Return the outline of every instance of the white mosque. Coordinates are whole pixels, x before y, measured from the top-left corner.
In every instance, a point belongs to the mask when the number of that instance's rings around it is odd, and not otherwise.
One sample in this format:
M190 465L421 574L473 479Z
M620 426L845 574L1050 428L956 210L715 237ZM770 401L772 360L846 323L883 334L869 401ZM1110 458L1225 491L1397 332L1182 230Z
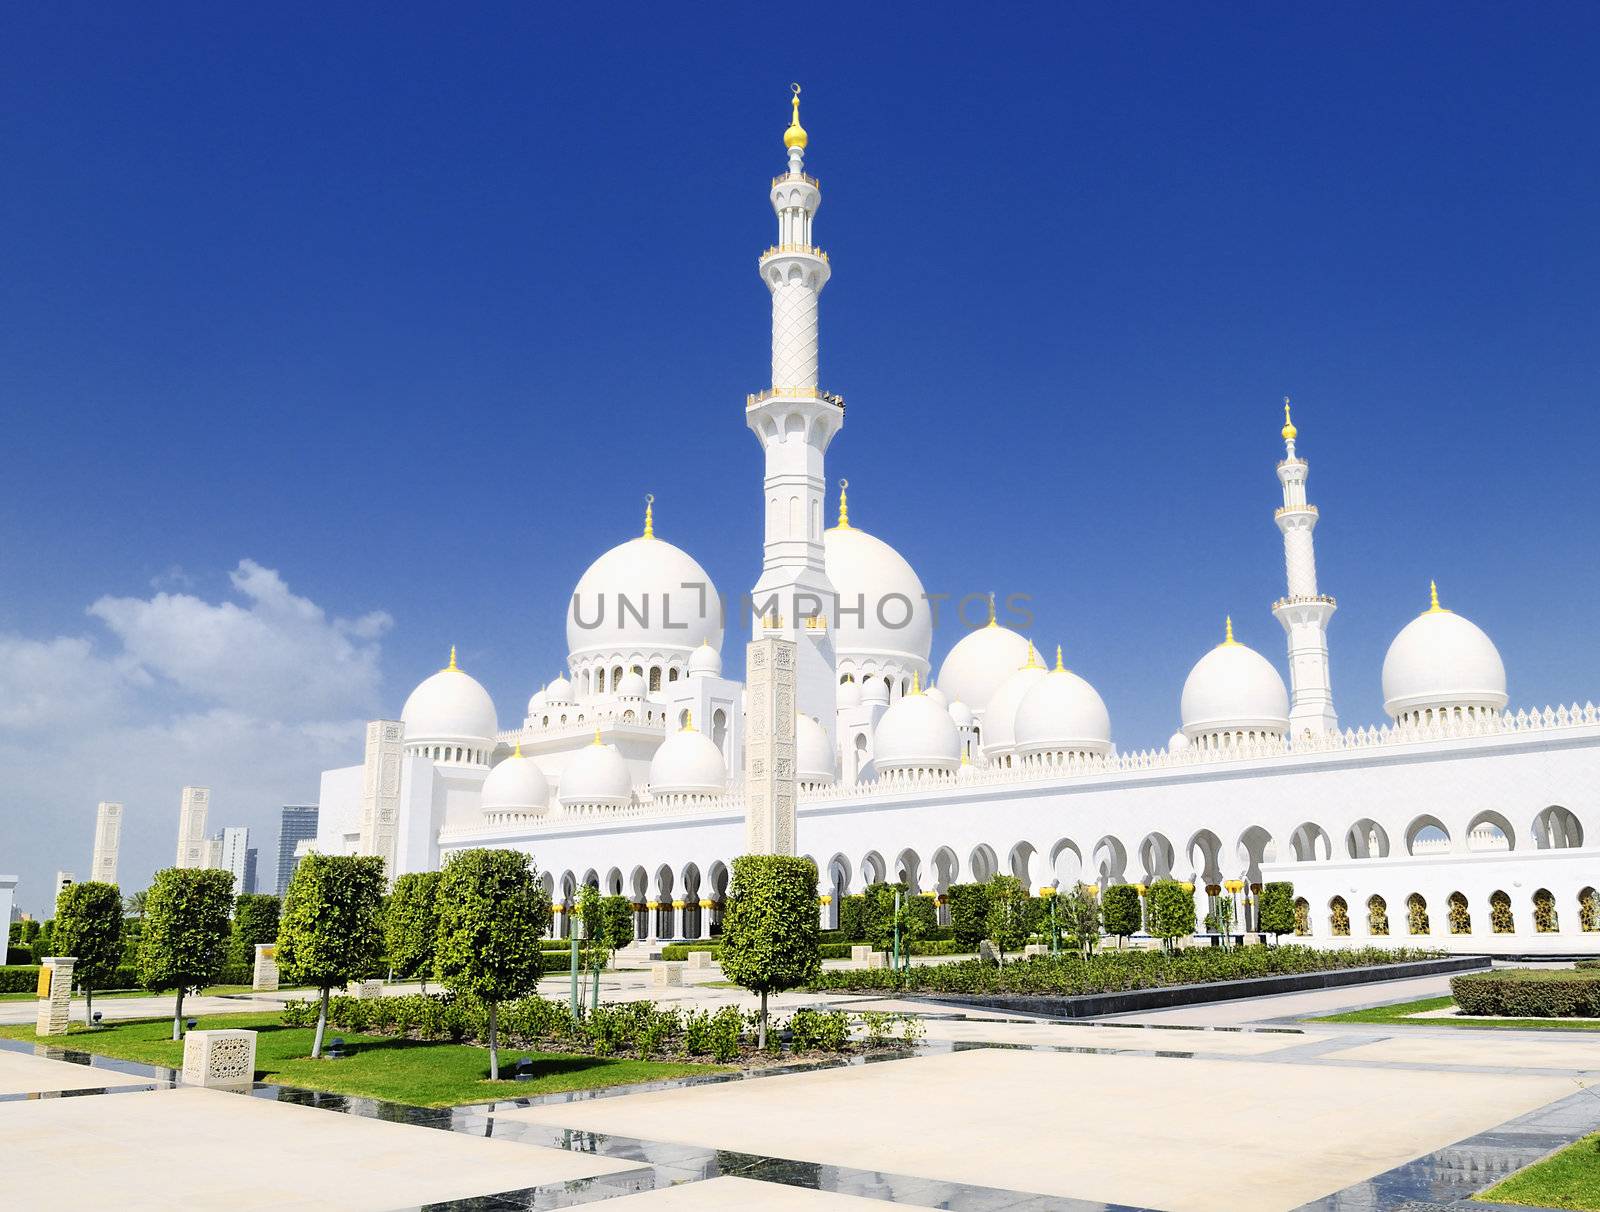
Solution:
M1592 704L1510 711L1504 665L1488 635L1438 598L1394 637L1381 670L1387 724L1341 729L1333 703L1326 629L1337 603L1319 590L1312 538L1318 518L1286 401L1277 524L1284 538L1288 592L1271 607L1287 635L1288 687L1273 662L1226 633L1191 669L1180 693L1180 727L1164 750L1119 751L1101 695L1056 656L1051 669L1026 637L990 618L952 647L933 676L931 607L913 566L887 543L850 524L842 483L836 525L824 530L825 451L844 425L844 401L818 386L818 299L832 269L812 240L821 185L806 173L796 85L786 171L770 185L779 237L757 262L772 299L772 386L746 399L746 422L765 451L763 570L750 596L752 631L796 644L797 846L821 871L823 923L835 922L840 898L873 882L901 879L939 898L949 886L1009 871L1038 893L1082 881L1102 885L1173 877L1192 884L1202 918L1215 897L1239 894L1248 927L1261 882L1293 881L1300 932L1325 945L1383 943L1509 953L1600 951L1600 713ZM698 561L656 533L648 498L643 534L605 552L579 577L568 612L568 669L533 694L520 721L504 730L489 694L455 659L412 691L397 720L369 724L364 763L323 773L318 851L384 854L392 872L434 869L454 850L494 845L532 852L563 913L584 883L633 898L641 938L703 938L718 930L730 859L744 850L744 686L723 675L721 596Z

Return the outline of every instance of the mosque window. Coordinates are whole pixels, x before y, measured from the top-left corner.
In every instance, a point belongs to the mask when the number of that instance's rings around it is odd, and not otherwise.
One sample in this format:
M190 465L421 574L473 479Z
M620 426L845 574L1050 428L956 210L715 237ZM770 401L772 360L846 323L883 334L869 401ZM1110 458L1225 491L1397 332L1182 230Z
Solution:
M726 758L727 715L724 709L719 708L713 713L712 726L712 740Z
M671 683L676 682L679 678L679 668L673 665L668 672L668 682Z
M649 690L652 692L659 692L661 688L661 677L662 671L660 666L652 666L650 671L649 680Z

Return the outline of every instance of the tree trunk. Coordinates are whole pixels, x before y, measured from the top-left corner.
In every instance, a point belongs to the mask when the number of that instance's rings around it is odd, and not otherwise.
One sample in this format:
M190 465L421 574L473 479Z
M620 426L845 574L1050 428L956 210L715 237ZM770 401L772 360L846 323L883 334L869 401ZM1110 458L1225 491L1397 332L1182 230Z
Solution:
M490 1081L499 1080L499 1071L497 1037L497 1002L490 1002L488 1006L488 1037L490 1065Z
M591 1009L596 1011L599 1005L600 989L600 978L601 968L597 962L593 970Z
M767 1003L768 995L766 990L762 990L760 996L761 1000L758 1033L758 1049L762 1051L766 1050L768 1024Z
M320 1058L326 1028L330 995L330 987L322 987L318 1019L316 1027L311 1058L316 1059Z
M87 1026L93 1027L92 992L92 987L86 984L83 987L86 1003L85 1022Z
M176 1041L181 1038L182 1006L185 989L180 985L177 991L173 1023L172 1040Z

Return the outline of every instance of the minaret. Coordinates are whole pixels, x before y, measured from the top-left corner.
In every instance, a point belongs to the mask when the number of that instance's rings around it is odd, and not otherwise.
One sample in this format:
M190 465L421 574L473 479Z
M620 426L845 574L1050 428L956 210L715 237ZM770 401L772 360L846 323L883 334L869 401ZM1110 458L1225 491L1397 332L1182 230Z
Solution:
M1288 595L1273 604L1273 612L1287 633L1291 691L1290 728L1291 742L1307 733L1319 734L1337 729L1337 716L1333 704L1327 633L1328 623L1336 609L1336 599L1318 592L1313 534L1320 513L1306 498L1307 462L1296 455L1295 442L1297 431L1290 416L1290 400L1284 397L1285 422L1281 432L1286 445L1286 458L1278 463L1277 474L1282 486L1284 503L1274 516L1284 540Z
M781 636L797 642L796 708L819 722L832 738L836 706L835 663L830 627L836 618L837 596L825 569L823 530L826 449L843 424L843 401L818 387L818 296L831 275L827 255L812 245L812 222L820 203L820 184L802 170L808 135L799 122L799 85L793 85L792 120L784 135L789 171L773 179L769 197L778 221L778 242L759 257L759 271L771 294L772 320L771 387L747 398L746 421L765 449L765 531L763 571L752 593L755 635Z

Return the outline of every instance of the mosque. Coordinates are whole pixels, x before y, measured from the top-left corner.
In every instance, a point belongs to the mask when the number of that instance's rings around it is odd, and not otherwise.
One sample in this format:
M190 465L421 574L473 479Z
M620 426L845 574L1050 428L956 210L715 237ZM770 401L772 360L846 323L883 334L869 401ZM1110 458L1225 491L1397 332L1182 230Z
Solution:
M1394 638L1381 669L1387 723L1342 729L1334 707L1326 630L1337 603L1318 587L1307 465L1286 400L1277 523L1285 549L1286 594L1270 607L1286 633L1288 685L1270 659L1225 634L1189 671L1179 699L1181 725L1163 750L1121 751L1097 689L995 617L970 631L932 667L932 610L913 566L890 545L852 524L841 483L835 525L824 529L825 453L845 422L844 400L818 386L818 299L832 271L812 232L822 188L803 168L807 141L795 85L785 171L770 184L778 238L757 260L772 310L772 386L746 398L745 420L765 454L763 570L748 598L752 635L780 636L796 645L797 848L819 864L823 924L834 924L842 896L897 878L940 899L950 885L1011 872L1033 890L1174 878L1192 885L1201 919L1218 897L1233 897L1249 929L1262 882L1293 881L1299 933L1323 945L1410 944L1480 952L1560 954L1600 947L1600 713L1593 704L1510 711L1505 666L1489 636L1438 596ZM437 868L454 850L494 845L530 851L548 883L563 931L579 886L631 896L640 938L705 938L719 930L730 859L744 850L745 686L723 675L724 600L698 561L657 533L648 497L642 534L600 555L578 579L567 615L568 668L533 693L520 720L504 729L490 695L455 659L413 690L397 719L369 723L364 762L322 774L317 851L384 854L393 873Z

